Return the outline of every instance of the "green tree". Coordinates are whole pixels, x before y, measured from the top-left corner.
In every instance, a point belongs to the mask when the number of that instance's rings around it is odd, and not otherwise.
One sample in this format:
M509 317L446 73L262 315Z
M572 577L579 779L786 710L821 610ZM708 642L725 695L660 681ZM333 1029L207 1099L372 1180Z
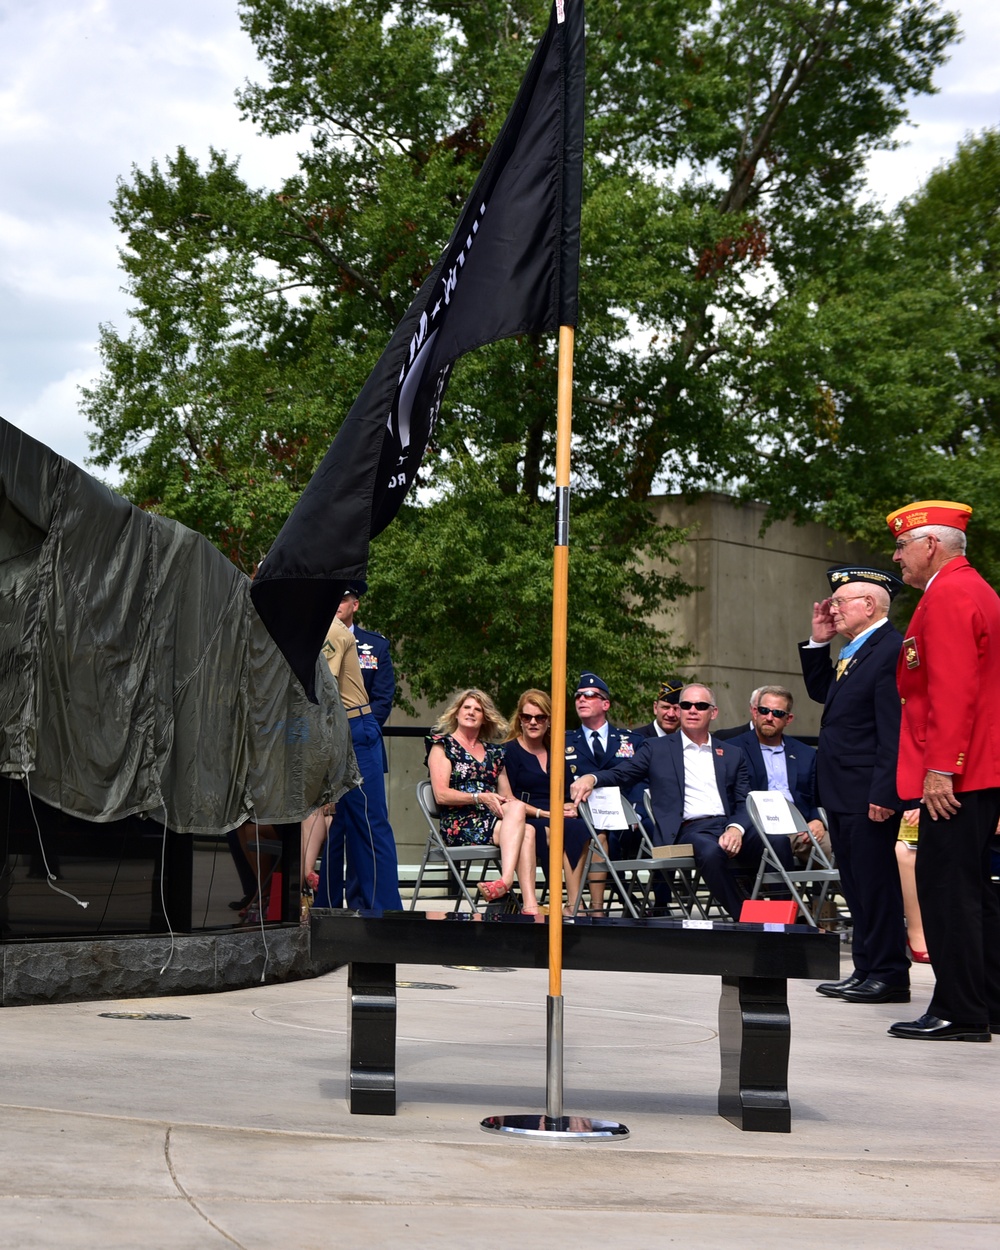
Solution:
M1000 581L1000 275L1000 131L993 129L964 141L953 161L932 174L920 192L903 203L889 218L859 230L836 269L815 278L778 309L774 331L766 344L747 343L744 386L746 422L768 457L749 469L757 497L769 498L773 515L818 516L839 530L889 552L892 544L883 517L894 508L918 498L954 498L972 503L975 511L970 528L978 565L995 581Z
M97 465L121 465L130 497L198 527L248 568L260 557L331 439L420 281L439 253L513 96L548 14L549 0L243 0L240 19L257 47L267 79L238 93L240 108L268 134L297 133L304 143L299 172L278 189L250 189L239 177L237 162L215 152L203 170L183 152L119 185L114 207L135 308L130 332L102 331L104 375L85 395ZM606 644L622 618L640 624L681 586L639 575L661 548L644 505L651 491L677 485L689 491L751 475L758 432L738 401L754 378L746 366L748 342L767 343L777 309L790 304L815 274L830 271L858 227L859 172L872 149L890 144L910 92L927 91L956 26L934 0L664 0L652 3L588 0L588 107L580 331L576 356L573 588L580 656L589 665L603 652L615 688L650 681L677 657L664 636L636 624L634 652ZM379 589L370 604L406 655L412 681L433 666L421 644L457 583L446 558L420 563L432 528L441 527L462 550L466 577L478 566L515 600L523 571L509 534L541 535L550 525L554 438L555 343L525 336L475 353L458 365L415 497L426 506L393 526L373 549L373 584L401 588L419 566L424 589L400 620ZM454 667L426 679L428 692L480 680L485 652L506 672L524 674L515 634L525 628L478 586L452 617ZM587 593L605 600L592 616L583 608Z

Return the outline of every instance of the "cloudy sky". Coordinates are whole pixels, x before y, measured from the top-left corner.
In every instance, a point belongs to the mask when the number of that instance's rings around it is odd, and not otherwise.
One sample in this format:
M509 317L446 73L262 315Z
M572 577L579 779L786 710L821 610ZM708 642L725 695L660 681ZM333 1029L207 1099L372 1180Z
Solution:
M238 117L232 94L245 80L261 78L251 44L238 25L235 0L0 0L0 303L0 414L81 465L88 452L85 425L77 410L77 388L98 373L97 328L105 320L124 330L126 309L109 206L118 178L184 147L201 160L211 144L241 158L241 171L251 184L273 186L295 167L295 141L263 139ZM995 0L960 0L957 6L966 36L939 77L940 95L914 102L904 150L877 156L870 167L874 192L891 204L915 190L966 134L1000 122L1000 7Z

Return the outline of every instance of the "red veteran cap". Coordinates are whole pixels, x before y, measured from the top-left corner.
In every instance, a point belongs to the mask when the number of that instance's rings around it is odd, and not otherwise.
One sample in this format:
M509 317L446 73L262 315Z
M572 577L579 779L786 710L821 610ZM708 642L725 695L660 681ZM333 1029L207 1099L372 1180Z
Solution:
M891 533L897 536L910 530L929 525L942 525L965 531L969 517L973 510L969 505L952 501L930 500L912 503L889 514L886 519Z

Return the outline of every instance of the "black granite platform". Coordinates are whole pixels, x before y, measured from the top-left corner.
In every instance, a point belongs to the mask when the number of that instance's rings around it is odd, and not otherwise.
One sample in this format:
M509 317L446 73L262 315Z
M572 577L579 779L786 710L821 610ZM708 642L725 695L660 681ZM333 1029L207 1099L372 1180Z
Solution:
M787 978L839 978L840 948L838 937L801 926L769 926L665 919L587 918L563 926L563 968L572 969L721 977L719 1027L721 1074L718 1098L719 1114L746 1131L789 1132L792 1124L787 1085L790 1022L787 1001ZM396 964L472 964L543 968L548 967L548 930L544 918L436 913L325 913L312 916L313 959L350 965L348 1096L352 1113L395 1115Z

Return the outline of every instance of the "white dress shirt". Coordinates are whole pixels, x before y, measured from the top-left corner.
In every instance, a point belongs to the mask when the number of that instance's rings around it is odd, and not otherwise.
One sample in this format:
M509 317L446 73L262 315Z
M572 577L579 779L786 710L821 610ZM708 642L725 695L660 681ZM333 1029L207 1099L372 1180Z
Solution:
M684 804L683 819L688 820L696 817L725 815L724 803L720 794L715 772L714 751L711 737L703 746L695 743L680 729L682 740L682 755L684 767Z

